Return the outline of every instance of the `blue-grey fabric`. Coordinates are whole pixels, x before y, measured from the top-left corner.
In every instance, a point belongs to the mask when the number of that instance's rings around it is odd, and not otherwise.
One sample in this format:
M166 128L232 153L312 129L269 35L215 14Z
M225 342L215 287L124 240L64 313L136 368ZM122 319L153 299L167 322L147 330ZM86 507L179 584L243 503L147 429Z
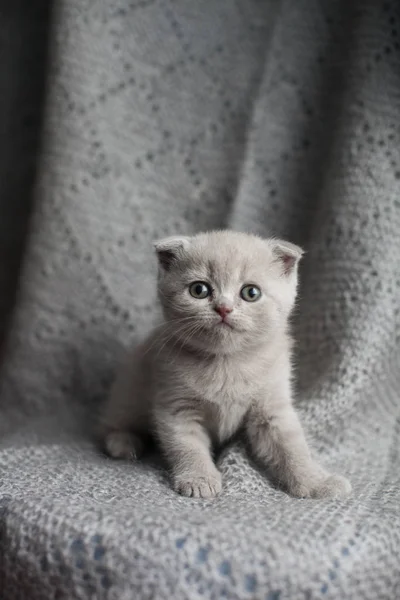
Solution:
M58 0L47 30L47 4L34 0L29 11L21 3L0 13L4 62L1 123L16 123L3 129L1 149L6 196L0 199L4 276L3 297L12 298L22 247L24 251L13 312L6 311L9 334L3 350L0 398L0 578L2 599L221 599L391 599L400 597L400 371L399 366L400 214L400 3L371 0L202 0ZM299 303L295 318L298 408L316 453L328 468L349 477L355 490L348 501L295 500L274 489L239 445L225 450L219 462L223 477L223 494L213 502L180 498L170 489L167 474L156 458L135 464L113 462L100 455L89 434L94 412L106 391L124 347L137 342L157 320L153 239L175 233L187 233L219 227L279 235L306 247ZM37 168L33 203L28 196L34 164ZM49 36L47 69L38 68L43 62L47 32Z

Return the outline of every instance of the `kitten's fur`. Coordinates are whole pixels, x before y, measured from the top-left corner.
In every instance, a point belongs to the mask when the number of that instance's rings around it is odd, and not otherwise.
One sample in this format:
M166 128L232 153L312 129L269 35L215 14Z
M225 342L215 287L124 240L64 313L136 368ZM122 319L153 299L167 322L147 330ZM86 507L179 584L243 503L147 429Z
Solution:
M204 498L215 496L221 491L221 477L212 458L212 447L228 440L240 429L244 429L254 456L290 494L299 497L344 497L351 492L351 485L344 477L329 474L311 458L299 419L292 406L291 373L291 340L288 330L288 319L295 302L297 283L297 266L303 252L298 247L286 242L227 231L219 231L187 237L170 238L154 244L159 262L159 296L166 321L133 354L117 379L101 419L101 435L105 450L115 458L137 457L142 452L145 439L150 433L155 435L169 464L175 490L183 495ZM190 284L197 281L206 282L212 287L212 295L204 299L193 298L189 292ZM261 289L262 295L256 302L247 302L239 295L244 284L253 284ZM230 311L226 318L229 325L221 323L222 318L214 309L222 304Z

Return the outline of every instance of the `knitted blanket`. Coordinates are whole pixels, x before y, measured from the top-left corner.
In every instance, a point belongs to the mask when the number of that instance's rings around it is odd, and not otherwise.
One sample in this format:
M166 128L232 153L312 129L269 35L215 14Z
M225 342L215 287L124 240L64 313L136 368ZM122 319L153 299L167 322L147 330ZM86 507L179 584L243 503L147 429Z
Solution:
M9 331L3 349L0 397L0 595L4 600L89 599L131 600L166 599L292 600L297 599L391 599L400 597L400 349L400 4L394 1L349 0L58 0L50 17L46 2L33 0L3 9L0 18L2 52L1 231L3 329ZM89 435L96 409L107 390L124 348L139 341L158 317L152 240L168 235L224 227L284 237L305 247L299 304L295 317L297 406L314 450L325 467L349 477L355 490L348 501L298 501L274 489L238 444L225 450L218 460L223 476L223 494L213 502L178 497L170 488L167 474L155 456L135 464L110 461L99 452ZM33 201L28 194L36 170Z

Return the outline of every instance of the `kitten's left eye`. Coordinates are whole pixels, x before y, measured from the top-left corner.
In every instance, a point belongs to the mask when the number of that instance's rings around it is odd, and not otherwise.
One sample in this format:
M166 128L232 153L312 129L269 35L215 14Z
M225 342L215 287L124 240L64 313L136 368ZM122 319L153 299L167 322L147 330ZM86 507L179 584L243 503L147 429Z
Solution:
M258 300L261 296L261 289L254 285L245 285L241 290L240 294L243 300L247 301L248 302L254 302Z
M199 281L191 284L189 288L190 293L194 298L199 299L204 299L209 296L211 295L212 291L210 286L203 282Z

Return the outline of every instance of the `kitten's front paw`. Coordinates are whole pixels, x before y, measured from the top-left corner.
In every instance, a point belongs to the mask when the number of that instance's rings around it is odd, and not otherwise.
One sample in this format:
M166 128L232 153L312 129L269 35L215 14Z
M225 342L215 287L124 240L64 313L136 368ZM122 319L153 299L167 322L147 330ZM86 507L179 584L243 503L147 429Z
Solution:
M327 475L326 477L320 478L316 481L304 482L298 482L289 488L289 493L294 496L300 498L327 499L342 499L347 497L350 495L352 488L350 482L345 477L338 475Z
M217 471L216 474L211 476L207 475L208 476L179 476L175 478L174 485L175 491L184 496L198 498L212 498L218 495L222 490L221 476Z
M338 475L330 475L323 480L311 490L311 497L316 499L329 498L343 499L349 496L352 490L351 484L345 477Z

